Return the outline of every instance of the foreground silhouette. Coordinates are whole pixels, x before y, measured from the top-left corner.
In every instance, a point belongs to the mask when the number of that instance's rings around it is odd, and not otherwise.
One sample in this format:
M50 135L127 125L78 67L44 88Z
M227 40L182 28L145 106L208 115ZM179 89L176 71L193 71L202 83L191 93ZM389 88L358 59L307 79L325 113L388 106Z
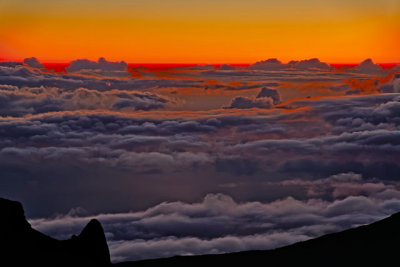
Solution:
M232 265L247 266L398 266L400 259L400 212L372 224L324 236L273 250L259 251L250 251L218 255L188 256L179 256L171 258L119 263L114 265L123 267L138 266L213 266L217 265L228 266ZM91 220L78 237L74 235L71 239L60 241L33 230L25 218L21 203L0 198L0 266L107 266L111 265L109 251L101 224L96 220Z
M8 200L0 198L0 266L63 266L106 266L110 265L110 256L103 229L100 223L96 220L91 220L78 236L73 236L71 239L62 241L54 239L39 232L31 228L30 224L26 221L22 205L18 202Z

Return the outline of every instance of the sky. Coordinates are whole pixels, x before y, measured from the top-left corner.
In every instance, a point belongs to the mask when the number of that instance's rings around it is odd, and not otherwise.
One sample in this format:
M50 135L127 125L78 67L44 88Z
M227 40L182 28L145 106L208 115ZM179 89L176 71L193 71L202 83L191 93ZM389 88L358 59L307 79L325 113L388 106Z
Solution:
M396 0L350 0L328 1L306 0L301 1L287 0L278 1L270 0L213 0L194 1L174 0L169 1L155 0L117 0L113 1L67 0L54 1L48 0L27 1L17 0L1 0L0 5L0 58L16 60L34 56L45 62L63 62L81 58L96 59L102 56L112 60L124 60L128 62L176 63L250 63L265 58L275 57L284 61L317 57L324 61L332 63L356 63L366 58L372 58L378 62L400 62L397 43L400 43L400 3Z

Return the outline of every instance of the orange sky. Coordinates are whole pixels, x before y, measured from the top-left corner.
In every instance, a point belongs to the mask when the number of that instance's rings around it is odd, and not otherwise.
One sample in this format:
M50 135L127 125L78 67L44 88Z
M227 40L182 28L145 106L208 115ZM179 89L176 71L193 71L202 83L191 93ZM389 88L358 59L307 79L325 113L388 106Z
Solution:
M42 61L68 61L78 58L96 59L101 56L111 60L124 60L130 62L172 62L223 63L252 62L272 57L276 57L283 61L316 57L328 62L359 62L366 58L372 58L377 62L400 62L400 53L398 47L400 40L400 4L398 0L340 0L334 1L298 0L254 0L250 1L238 0L195 0L191 1L177 0L116 0L112 1L68 0L53 1L47 0L26 1L18 0L2 0L0 4L0 58L19 60L33 55Z

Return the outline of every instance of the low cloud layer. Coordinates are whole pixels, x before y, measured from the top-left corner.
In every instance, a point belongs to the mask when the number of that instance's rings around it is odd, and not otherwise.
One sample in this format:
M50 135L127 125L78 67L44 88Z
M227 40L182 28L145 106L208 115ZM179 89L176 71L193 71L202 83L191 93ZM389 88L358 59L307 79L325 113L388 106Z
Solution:
M225 194L209 194L199 203L167 202L159 204L144 211L114 214L103 214L94 216L103 223L110 248L113 261L139 260L180 255L192 255L222 253L247 250L271 249L316 237L324 234L343 230L372 222L385 217L400 209L398 184L386 184L372 180L366 183L362 181L362 176L352 173L344 173L315 181L297 180L280 182L286 186L303 186L312 197L306 201L300 201L290 197L267 203L257 202L238 202ZM76 216L80 209L73 209L68 215L50 219L36 219L31 221L32 227L58 238L67 238L78 231L92 217ZM326 194L332 195L333 200L327 201L319 197Z

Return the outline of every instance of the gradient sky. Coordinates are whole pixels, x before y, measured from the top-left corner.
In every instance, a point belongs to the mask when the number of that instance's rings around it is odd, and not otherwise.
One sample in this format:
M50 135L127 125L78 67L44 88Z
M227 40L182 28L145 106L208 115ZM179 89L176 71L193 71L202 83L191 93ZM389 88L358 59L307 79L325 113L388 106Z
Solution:
M370 56L377 62L399 62L400 58L397 45L400 41L400 3L396 0L346 0L330 1L304 0L300 1L290 0L275 1L271 0L195 0L191 1L181 0L116 0L112 1L70 0L41 0L33 1L11 0L0 0L0 58L17 60L32 56L36 57L43 61L67 61L78 58L94 59L103 56L111 60L123 60L131 62L181 62L216 63L251 62L270 57L276 57L284 61L314 57L330 62L358 62Z

